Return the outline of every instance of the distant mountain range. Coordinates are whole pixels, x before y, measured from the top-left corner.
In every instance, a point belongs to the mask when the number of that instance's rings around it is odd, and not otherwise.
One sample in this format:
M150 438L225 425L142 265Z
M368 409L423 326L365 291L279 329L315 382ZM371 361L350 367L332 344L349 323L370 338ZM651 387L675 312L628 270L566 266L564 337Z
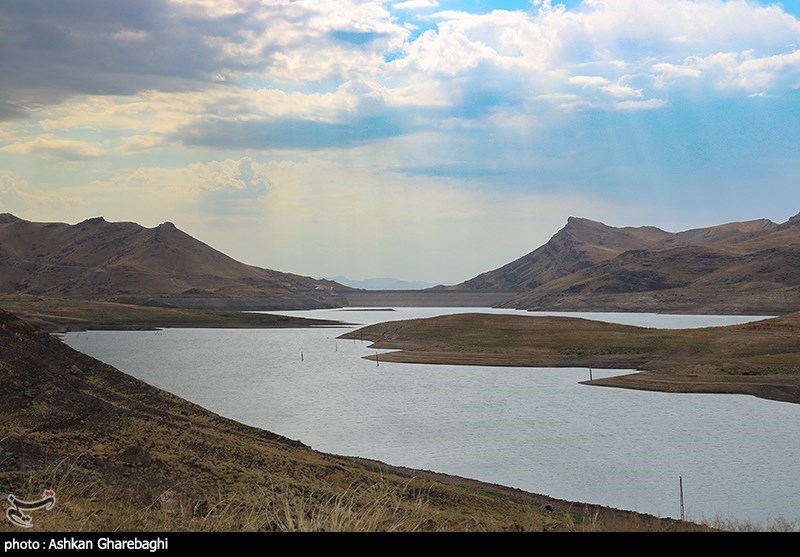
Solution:
M517 260L454 286L436 286L393 279L348 280L344 277L320 279L266 269L241 263L188 235L168 222L150 229L131 222L110 223L99 217L76 224L30 222L4 212L0 217L0 295L24 294L51 298L95 300L183 307L266 310L341 307L351 305L483 305L533 310L775 314L800 310L800 214L779 225L767 219L731 223L674 233L651 227L612 227L596 221L573 217L544 245Z
M505 291L511 294L498 306L534 310L598 311L761 313L783 313L800 310L800 214L779 225L766 219L726 224L674 233L653 227L617 228L587 219L570 217L566 225L544 245L517 260L457 285L439 289L454 291Z
M62 298L99 299L143 304L246 309L300 309L338 307L344 303L339 293L350 289L334 282L260 268L239 262L183 232L168 221L151 229L129 222L108 222L99 217L76 224L30 222L4 212L0 217L0 294L26 294Z
M342 276L334 276L332 277L325 277L326 280L330 280L340 284L354 288L368 290L383 290L387 291L408 290L419 290L429 288L436 286L436 284L419 281L406 281L394 278L373 278L361 280L355 280Z

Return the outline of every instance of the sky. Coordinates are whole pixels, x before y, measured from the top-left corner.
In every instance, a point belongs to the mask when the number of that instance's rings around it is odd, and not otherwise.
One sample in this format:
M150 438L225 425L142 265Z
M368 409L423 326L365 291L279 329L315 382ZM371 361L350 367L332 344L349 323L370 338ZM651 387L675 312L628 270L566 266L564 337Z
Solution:
M523 256L543 244L575 215L615 226L657 226L670 232L764 217L779 223L800 212L800 0L650 0L498 1L398 0L1 0L0 5L0 210L31 221L76 223L95 216L152 227L166 221L244 263L310 276L387 277L452 285Z

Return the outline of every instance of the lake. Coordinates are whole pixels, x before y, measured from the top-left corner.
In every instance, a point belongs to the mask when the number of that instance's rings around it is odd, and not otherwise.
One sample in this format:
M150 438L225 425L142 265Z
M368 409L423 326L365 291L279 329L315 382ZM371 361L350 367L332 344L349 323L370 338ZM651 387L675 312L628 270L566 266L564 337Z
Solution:
M235 420L299 440L317 450L335 454L363 456L396 465L447 473L514 487L570 501L590 503L680 519L679 477L683 482L686 519L697 521L718 519L763 525L782 519L800 526L800 405L768 401L742 395L666 394L579 385L589 377L587 368L524 368L378 363L361 358L376 352L360 341L335 339L354 325L340 328L275 329L170 329L162 331L91 331L64 335L65 343L147 382ZM761 317L620 314L534 313L482 308L398 308L393 311L319 310L276 313L340 320L359 325L384 321L465 312L571 315L635 325L680 328L740 323ZM592 370L595 378L632 372L631 370Z

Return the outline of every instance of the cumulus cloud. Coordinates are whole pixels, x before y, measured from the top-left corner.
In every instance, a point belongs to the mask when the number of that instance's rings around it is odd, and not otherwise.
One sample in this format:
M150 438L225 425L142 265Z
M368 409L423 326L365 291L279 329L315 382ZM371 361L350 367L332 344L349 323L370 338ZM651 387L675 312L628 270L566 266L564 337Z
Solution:
M716 88L750 93L761 92L778 88L797 88L800 84L800 48L789 53L762 56L758 56L751 50L740 52L719 52L703 57L694 56L688 58L681 64L660 63L653 66L653 70L657 75L658 82L663 86L667 83L679 86L689 80L694 84L698 80L708 81Z
M186 169L187 177L190 182L190 187L201 199L215 201L245 201L258 199L264 197L275 187L273 182L265 175L261 169L256 169L251 159L243 158L237 161L229 160L204 164L193 164Z
M435 13L437 25L406 44L403 57L392 62L386 75L410 81L423 74L431 83L447 93L455 111L467 111L482 103L486 107L501 104L516 106L522 111L536 111L536 99L576 96L561 106L570 110L600 109L607 110L665 107L664 90L681 71L690 76L683 60L714 55L721 51L758 53L773 64L743 66L729 80L739 82L748 92L753 88L743 83L748 79L766 86L785 87L788 80L779 76L791 73L792 61L790 45L800 41L800 21L777 6L762 6L741 0L688 2L681 0L586 0L573 10L550 2L538 2L538 11L495 11L483 14L449 11ZM707 87L716 88L713 76L695 70L698 76L708 75Z
M493 113L514 111L534 120L555 106L564 111L657 109L670 106L666 99L688 87L756 94L800 86L800 21L777 5L765 6L744 0L585 0L571 9L554 2L538 2L528 11L495 10L487 13L443 11L430 15L430 29L412 34L407 10L437 7L435 0L411 0L392 3L370 0L271 2L188 0L65 0L54 5L44 0L9 0L0 4L0 44L4 99L0 103L0 119L35 113L44 134L9 149L45 156L79 159L99 155L98 148L58 134L78 126L117 131L120 136L113 147L130 154L170 144L233 149L324 149L336 145L348 147L436 126L449 119L491 122Z

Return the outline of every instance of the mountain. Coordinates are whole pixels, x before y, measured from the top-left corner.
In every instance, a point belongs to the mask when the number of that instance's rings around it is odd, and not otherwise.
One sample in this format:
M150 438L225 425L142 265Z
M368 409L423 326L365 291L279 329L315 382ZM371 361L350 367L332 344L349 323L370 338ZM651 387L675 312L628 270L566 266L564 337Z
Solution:
M487 272L452 288L456 290L505 290L513 293L497 306L532 310L757 313L783 313L800 310L800 218L794 217L781 225L765 219L733 223L672 233L652 227L630 228L614 228L598 222L571 217L565 226L544 245L523 257L498 269Z
M668 233L653 227L631 228L615 228L587 219L570 217L565 227L552 237L548 243L528 254L498 269L484 273L459 285L450 288L456 290L462 289L520 291L537 287L550 281L610 259L626 251L654 244L665 239Z
M76 224L29 222L7 213L0 214L0 294L27 294L61 298L102 299L138 303L195 307L220 307L242 309L302 309L341 306L338 292L348 289L333 282L260 268L239 262L187 234L168 221L151 229L129 222L108 222L99 216Z
M420 290L436 286L433 284L420 281L406 281L394 278L374 278L359 280L355 280L343 276L325 277L324 278L343 285L358 289L371 290L385 290L389 291L404 290Z

